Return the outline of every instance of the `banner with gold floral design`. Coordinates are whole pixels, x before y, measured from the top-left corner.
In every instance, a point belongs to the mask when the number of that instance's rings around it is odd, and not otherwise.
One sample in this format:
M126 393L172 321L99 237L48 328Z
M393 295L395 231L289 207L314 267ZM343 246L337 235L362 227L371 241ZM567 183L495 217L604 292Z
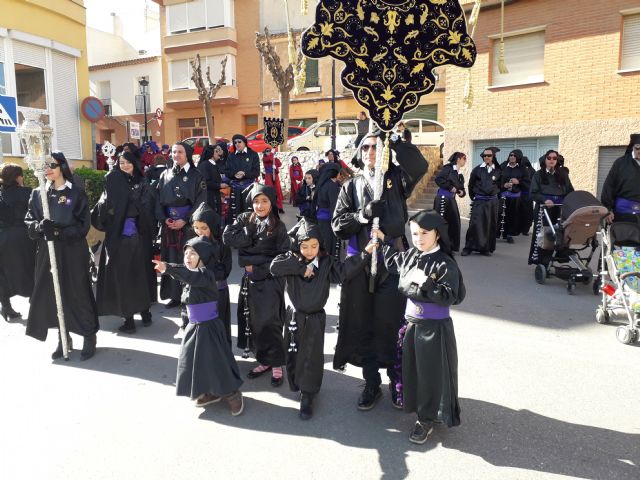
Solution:
M435 87L434 67L450 64L470 69L476 58L476 49L472 38L468 35L465 17L458 0L320 0L316 10L315 23L304 32L302 38L302 50L306 56L316 58L331 56L346 63L341 76L343 85L353 92L355 98L382 130L389 131L401 120L404 114L417 106L422 96L432 92Z

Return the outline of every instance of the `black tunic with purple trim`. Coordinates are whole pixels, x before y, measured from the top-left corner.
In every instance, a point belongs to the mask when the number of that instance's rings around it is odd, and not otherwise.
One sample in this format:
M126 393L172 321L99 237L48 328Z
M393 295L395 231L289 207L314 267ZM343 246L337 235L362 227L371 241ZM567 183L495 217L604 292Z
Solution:
M498 230L498 195L500 191L499 185L501 173L499 168L492 168L490 172L484 163L475 167L470 174L468 193L472 200L470 219L466 237L465 250L476 251L483 253L492 252L496 249L496 238Z
M433 209L439 213L448 223L448 234L452 250L456 252L460 250L461 224L459 210L457 205L456 196L463 198L466 194L463 175L457 170L453 164L446 164L436 176L435 181L439 188L435 197ZM454 187L456 192L451 192Z
M453 324L448 307L461 303L464 299L466 292L461 273L454 259L440 250L430 253L422 253L414 247L405 252L400 252L389 246L384 246L385 263L388 270L400 274L399 290L407 299L405 322L399 333L399 355L398 364L401 368L402 383L395 388L406 412L416 412L419 420L443 423L450 427L460 425L460 408L458 398L458 367L456 341Z

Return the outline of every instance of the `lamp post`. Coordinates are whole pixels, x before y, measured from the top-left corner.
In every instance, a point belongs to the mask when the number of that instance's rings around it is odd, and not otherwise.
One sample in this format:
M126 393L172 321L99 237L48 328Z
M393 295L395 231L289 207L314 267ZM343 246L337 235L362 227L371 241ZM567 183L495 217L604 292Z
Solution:
M25 156L26 163L33 171L39 183L39 191L44 219L50 220L50 215L47 192L46 181L44 174L46 163L52 162L51 151L51 139L53 131L51 127L40 122L40 114L29 110L25 115L25 119L22 125L17 130ZM56 255L53 241L48 240L47 242L54 292L56 307L64 358L68 361L69 349L67 338L67 332L61 298L61 293Z
M149 82L144 76L139 82L140 89L140 93L143 98L143 104L144 126L144 142L148 141L147 120L147 94Z
M336 120L336 93L335 70L336 66L335 59L332 59L331 88L331 106L332 110L331 129L331 149L334 150L336 149L336 132L337 127Z

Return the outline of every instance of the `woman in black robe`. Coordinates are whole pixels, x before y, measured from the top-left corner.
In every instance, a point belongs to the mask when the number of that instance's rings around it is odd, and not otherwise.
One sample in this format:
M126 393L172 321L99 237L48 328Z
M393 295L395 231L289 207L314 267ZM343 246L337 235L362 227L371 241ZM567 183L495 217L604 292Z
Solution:
M67 332L78 334L84 337L81 360L89 359L96 353L96 337L99 327L95 301L92 289L89 271L89 252L86 236L90 227L90 213L86 193L72 183L72 174L66 159L61 152L54 152L45 170L50 219L44 219L40 190L33 190L25 220L28 229L29 237L37 241L37 246L34 287L31 297L26 334L42 341L46 340L48 328L58 328L53 281L51 273L47 241L53 241L56 255L64 316ZM62 357L63 352L61 339L59 338L58 346L52 355L53 360ZM71 349L71 340L69 336L68 344Z
M316 200L317 208L316 214L319 228L322 236L322 241L326 252L331 256L338 259L340 255L340 243L333 232L331 225L331 221L341 187L338 178L342 167L337 163L329 163L324 165L320 172L318 183Z
M414 247L403 253L390 246L384 246L385 265L391 271L400 275L398 288L407 299L404 325L399 333L402 374L402 382L397 387L399 399L406 413L417 413L417 421L410 435L410 442L424 444L436 423L445 424L449 427L460 425L460 409L458 397L458 365L456 341L453 324L449 311L450 306L459 304L464 300L466 292L462 277L455 260L451 257L445 221L434 211L421 211L409 220Z
M161 239L161 260L171 263L182 263L184 245L193 235L189 220L193 212L201 203L205 203L207 198L206 183L201 174L194 165L192 160L193 150L189 145L183 142L178 142L172 146L173 168L163 172L157 185L157 190L155 210L156 219L161 225L160 231ZM182 290L180 282L168 276L163 276L161 280L160 299L171 299L167 306L171 308L179 306Z
M535 170L526 156L523 156L521 166L527 171L528 188L521 191L520 203L521 207L520 218L521 219L520 224L521 229L520 233L525 236L528 236L533 223L533 207L534 209L533 201L530 194L530 186Z
M154 213L155 200L152 189L145 179L140 160L130 152L123 152L116 167L105 176L105 191L93 211L92 220L93 227L106 233L99 265L96 291L98 314L120 316L124 318L124 323L118 330L124 333L135 333L134 314L140 313L143 326L149 326L152 322L150 310L151 303L157 301L157 278L151 262L153 256L152 249L155 222Z
M485 256L491 256L496 247L496 240L498 229L498 212L499 208L498 195L500 191L500 168L496 156L498 149L494 147L490 147L483 150L481 155L483 162L472 170L469 181L468 192L472 201L469 225L466 235L465 247L462 252L462 256L470 255L474 250Z
M286 279L289 298L293 306L288 312L288 328L285 338L285 343L288 347L287 358L287 377L292 391L301 391L300 417L305 420L311 418L313 397L320 391L322 382L324 365L324 338L326 319L324 308L329 296L331 283L341 283L350 278L363 268L366 262L370 260L370 255L373 245L368 246L368 252L348 258L343 264L327 254L322 247L322 234L318 226L302 219L290 233L296 242L291 251L277 256L271 264L271 272L274 277L282 277Z
M498 238L503 238L509 243L514 243L513 237L520 235L522 228L522 223L525 219L522 216L522 191L528 191L530 186L529 174L522 164L523 155L521 150L516 149L511 151L506 162L502 163L502 169L500 181L501 193L501 202L500 223L498 234Z
M534 214L534 229L531 242L528 264L548 266L553 252L539 247L538 242L538 236L544 226L548 226L548 222L544 213L544 208L548 211L551 221L555 223L561 214L561 205L565 196L574 191L566 168L560 166L558 160L560 155L554 150L549 150L540 160L540 169L533 176L530 189L531 197L536 203L536 208Z
M235 220L238 215L246 210L242 193L248 187L260 176L260 162L258 154L247 145L247 138L243 135L235 134L232 138L234 150L229 156L226 164L224 173L230 181L231 191L231 203L229 223Z
M245 359L249 350L254 352L259 365L249 372L248 378L254 379L272 369L271 384L276 387L283 383L282 367L285 363L283 332L285 317L284 293L285 281L281 278L274 278L270 272L270 264L276 256L289 250L290 243L284 223L279 218L276 206L276 192L272 187L255 183L248 198L253 206L253 212L246 212L239 215L233 224L226 227L223 236L224 244L237 249L239 266L245 269L237 306L238 318L238 347L245 349Z
M457 205L456 196L463 198L466 194L464 183L464 177L460 172L467 162L467 158L465 154L461 152L456 152L448 159L448 164L444 166L436 176L435 181L439 188L434 199L434 205L433 209L439 213L447 222L448 226L448 232L453 252L458 252L460 247L461 225L459 210Z
M29 297L33 289L35 261L35 242L29 238L24 220L28 207L31 189L23 186L23 170L19 165L7 163L1 166L0 175L0 314L7 322L22 315L13 309L10 300L15 295Z
M214 151L221 148L217 145L208 145L203 151L197 166L198 170L202 175L206 183L207 189L207 203L214 211L219 212L221 207L220 204L220 189L222 181L218 165L216 163L214 157Z
M610 220L626 222L640 222L640 134L633 134L624 155L615 161L604 183L601 196L602 204L611 211Z

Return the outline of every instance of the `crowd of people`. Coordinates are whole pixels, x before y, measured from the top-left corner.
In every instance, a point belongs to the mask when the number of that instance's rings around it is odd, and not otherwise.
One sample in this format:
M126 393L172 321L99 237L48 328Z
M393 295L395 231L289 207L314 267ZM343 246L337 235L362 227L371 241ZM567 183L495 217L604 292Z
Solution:
M292 390L300 393L299 417L309 419L323 380L325 309L331 283L341 283L338 338L332 365L339 370L350 364L361 367L365 385L357 401L358 410L372 410L382 395L380 370L385 368L392 405L418 416L409 441L424 444L436 424L459 426L456 340L449 308L465 300L466 289L454 253L461 249L461 223L456 198L469 195L473 205L462 256L475 252L490 256L500 238L509 243L534 228L529 263L546 262L545 252L537 248L535 232L543 226L542 209L555 210L573 188L561 154L551 149L541 159L537 172L519 150L513 150L501 166L497 161L498 148L483 149L481 164L471 170L467 189L462 173L468 157L456 151L434 179L439 188L433 210L419 212L409 218L406 201L429 168L418 148L394 134L389 141L393 159L382 176L382 196L375 196L377 152L383 146L384 132L363 134L350 168L334 149L326 152L326 160L304 173L295 155L290 164L291 201L299 209L298 222L288 229L281 218L284 200L279 176L280 160L267 150L261 160L241 134L233 136L233 152L223 143L206 146L196 166L190 145L180 141L170 147L170 164L161 153L148 164L139 148L126 144L105 179L103 194L91 212L85 191L74 183L69 163L61 152L54 153L45 168L47 198L23 186L23 170L15 164L4 164L0 173L0 295L2 316L8 321L20 315L11 306L12 295L31 297L26 334L45 341L49 329L58 328L54 287L49 260L50 241L60 265L59 281L66 331L83 337L82 361L95 355L99 316L122 316L121 333L136 333L135 314L146 328L153 324L150 306L160 298L168 308L180 308L184 333L177 371L177 395L190 397L199 408L224 400L234 416L243 413L242 378L232 349L231 314L228 281L232 268L232 248L237 250L238 265L243 271L237 306L237 346L258 362L246 375L250 380L270 373L273 388L287 382ZM626 155L615 163L603 188L602 202L613 211L610 220L637 220L640 209L640 135L634 135ZM94 295L88 267L89 253L86 237L91 226L105 233ZM63 357L63 340L60 336L53 360ZM50 218L43 216L43 201L48 202ZM413 247L404 234L408 223ZM158 290L156 271L162 274ZM153 258L156 243L160 258ZM285 289L292 306L285 304Z

